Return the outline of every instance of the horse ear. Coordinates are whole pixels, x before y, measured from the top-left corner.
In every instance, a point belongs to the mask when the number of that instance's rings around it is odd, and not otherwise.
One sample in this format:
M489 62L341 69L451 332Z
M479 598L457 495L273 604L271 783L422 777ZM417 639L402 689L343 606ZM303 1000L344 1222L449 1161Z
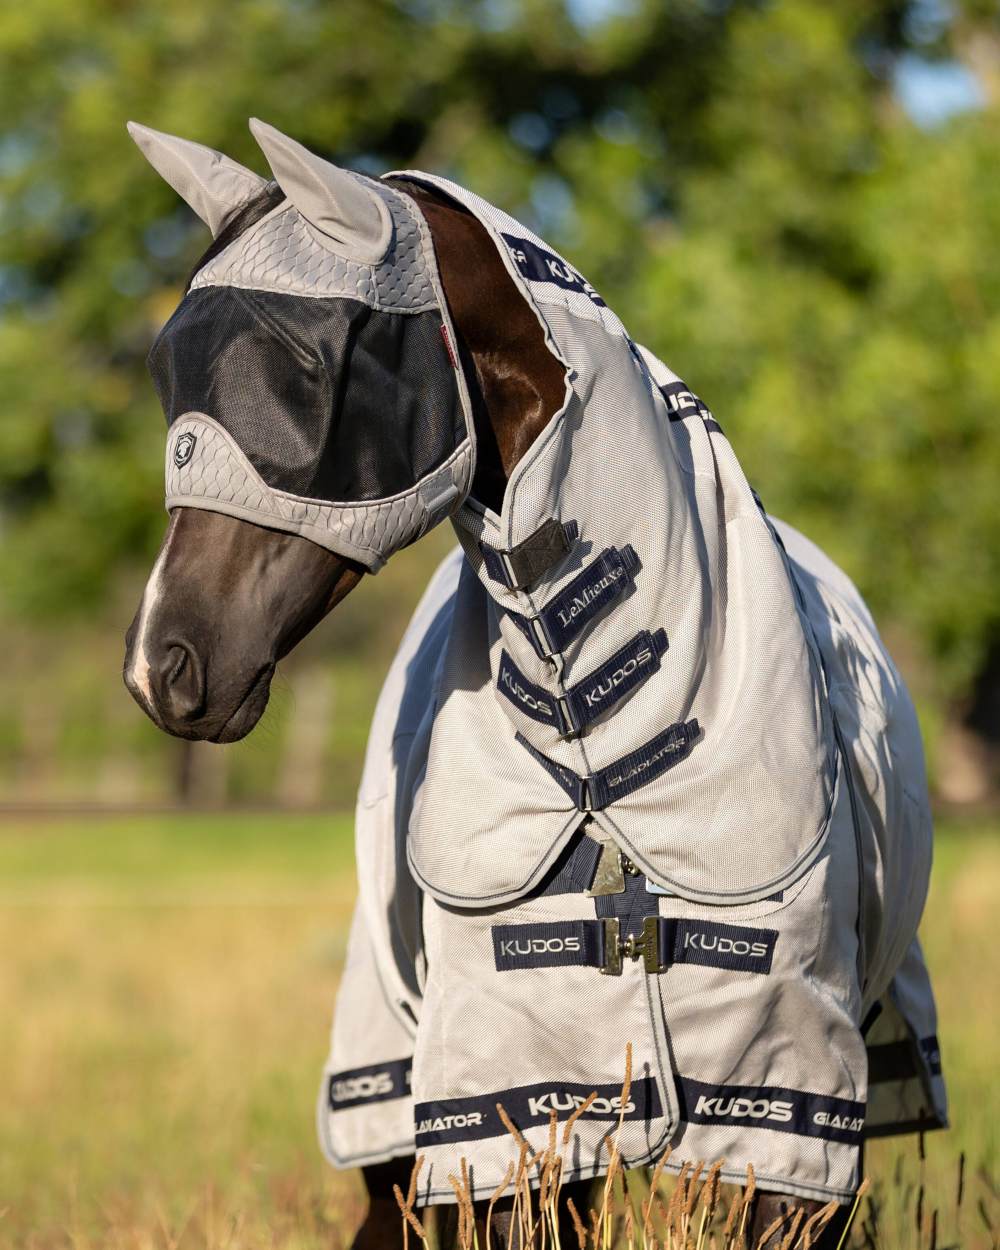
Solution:
M272 126L255 118L250 120L250 129L268 161L275 177L285 194L307 221L336 244L338 252L363 263L378 263L385 255L392 239L392 222L387 206L381 198L366 186L363 180L316 155Z
M129 133L148 161L209 227L216 237L230 217L267 185L263 178L222 154L203 145L176 137L130 121L127 125Z

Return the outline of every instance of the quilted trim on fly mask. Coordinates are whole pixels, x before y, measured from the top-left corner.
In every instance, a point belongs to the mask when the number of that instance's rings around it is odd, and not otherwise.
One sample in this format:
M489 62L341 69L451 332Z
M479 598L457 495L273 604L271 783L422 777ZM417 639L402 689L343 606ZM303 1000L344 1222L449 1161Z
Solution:
M227 432L207 414L190 413L175 422L166 448L166 507L192 506L216 511L300 535L332 551L365 564L374 573L386 562L382 552L395 550L416 539L455 506L470 486L475 452L466 439L438 471L412 489L392 497L368 503L332 503L303 499L268 487ZM183 440L183 456L174 455Z
M359 300L374 309L413 313L437 308L439 303L431 276L428 252L432 245L418 216L403 197L376 180L366 180L367 185L390 204L394 225L393 242L386 257L375 266L337 255L288 201L280 204L201 269L191 284L191 290L216 285L277 292L316 298L342 297Z

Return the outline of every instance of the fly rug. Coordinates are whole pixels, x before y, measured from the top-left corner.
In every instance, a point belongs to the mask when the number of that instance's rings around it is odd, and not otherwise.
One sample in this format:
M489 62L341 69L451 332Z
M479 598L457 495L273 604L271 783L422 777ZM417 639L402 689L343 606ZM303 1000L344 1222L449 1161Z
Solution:
M937 1127L947 1122L933 999L916 933L928 883L932 834L919 730L909 696L854 585L815 545L764 511L716 418L673 372L631 339L617 317L573 267L516 219L446 179L410 170L375 179L339 170L268 126L251 124L277 180L269 183L207 148L133 126L139 147L218 235L150 354L151 369L169 422L165 496L172 523L130 637L125 678L146 710L170 732L225 741L249 731L264 705L273 664L210 723L205 658L187 641L170 666L154 654L180 564L184 513L329 562L321 602L289 623L273 654L284 654L355 581L447 517L461 544L433 577L386 678L370 734L356 817L359 894L317 1112L322 1147L333 1165L369 1169L422 1154L418 1203L451 1204L460 1158L477 1202L498 1188L518 1148L496 1109L499 1102L533 1151L546 1147L553 1111L563 1124L579 1109L564 1156L567 1183L603 1174L612 1131L628 1168L652 1164L672 1145L671 1163L725 1160L721 1177L739 1184L752 1163L759 1189L814 1202L853 1198L865 1138ZM489 331L506 351L521 317L557 380L556 399L528 435L501 431L501 381L489 374ZM272 564L258 558L246 618L268 601ZM477 239L480 255L445 265L464 239ZM630 1043L633 1079L623 1106L621 1076ZM538 413L537 386L524 385L522 411ZM477 296L462 307L461 281Z

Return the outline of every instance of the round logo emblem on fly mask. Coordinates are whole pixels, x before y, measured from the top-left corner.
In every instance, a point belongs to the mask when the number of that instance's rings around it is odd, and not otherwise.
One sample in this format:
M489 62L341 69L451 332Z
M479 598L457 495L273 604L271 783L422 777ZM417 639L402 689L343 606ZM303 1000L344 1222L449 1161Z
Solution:
M179 468L185 466L192 458L197 441L196 434L185 432L179 435L175 444L173 456L174 464Z

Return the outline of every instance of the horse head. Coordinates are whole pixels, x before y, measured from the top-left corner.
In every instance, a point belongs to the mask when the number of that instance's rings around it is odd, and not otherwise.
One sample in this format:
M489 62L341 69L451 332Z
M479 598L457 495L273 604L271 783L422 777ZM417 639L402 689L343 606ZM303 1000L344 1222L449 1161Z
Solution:
M447 516L469 492L499 511L508 474L563 399L564 373L481 224L459 204L402 180L389 184L340 169L262 122L250 126L272 167L270 182L209 148L131 124L130 131L147 158L210 227L215 240L197 264L182 301L153 344L148 364L167 419L167 531L126 640L125 684L158 727L183 738L230 742L249 734L265 708L275 666L362 578Z

